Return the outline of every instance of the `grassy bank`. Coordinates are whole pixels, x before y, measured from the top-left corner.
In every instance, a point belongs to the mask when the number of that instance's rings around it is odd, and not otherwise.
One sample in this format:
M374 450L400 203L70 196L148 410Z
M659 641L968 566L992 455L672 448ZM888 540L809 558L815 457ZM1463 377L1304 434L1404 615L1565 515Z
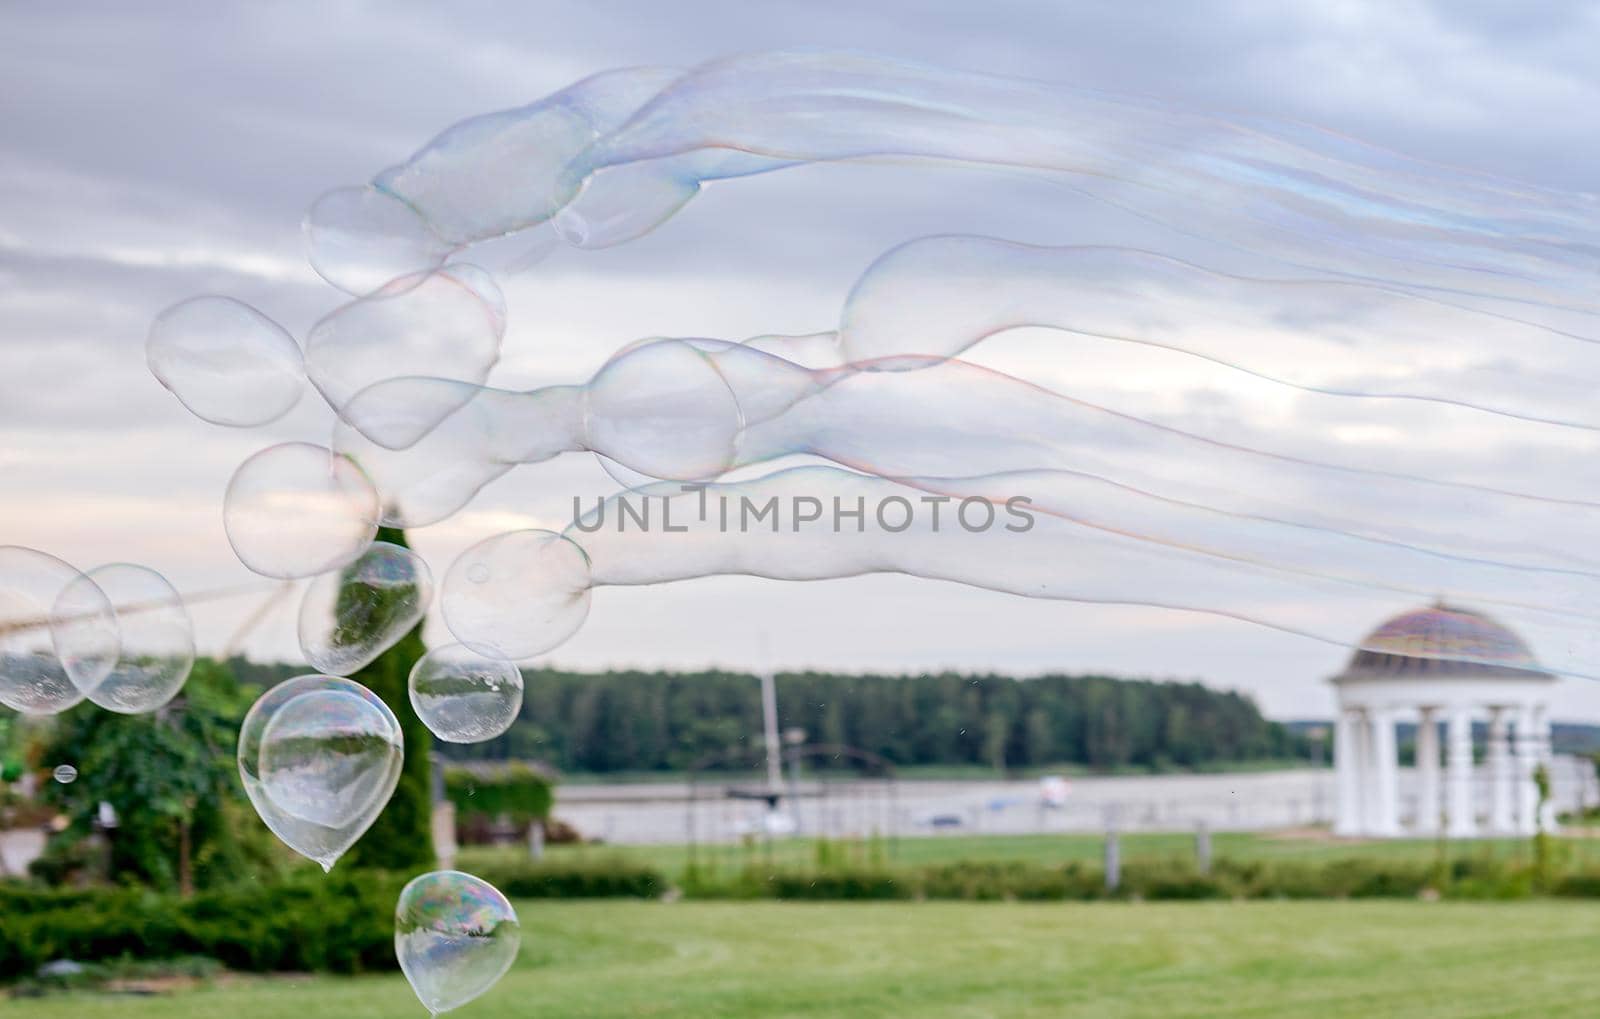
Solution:
M1431 862L1439 859L1482 858L1526 862L1532 854L1530 839L1493 839L1442 843L1432 840L1334 840L1316 832L1296 833L1220 833L1212 836L1212 856L1245 862L1281 860L1319 862L1358 858L1369 860ZM1103 857L1103 838L1090 835L954 835L904 838L875 845L867 841L835 843L834 848L844 861L899 869L962 862L1021 862L1051 866L1069 862L1096 863ZM814 864L818 850L814 840L801 838L762 843L701 846L696 850L701 864L725 869L754 864L803 869ZM682 845L634 846L552 846L548 854L551 861L620 858L656 867L674 881L681 879L689 860L690 848ZM1120 837L1123 861L1193 860L1195 839L1191 834L1129 834ZM465 848L456 862L465 869L525 861L528 854L519 848ZM1558 839L1566 862L1579 870L1600 865L1600 839L1572 837Z
M456 1013L463 1019L503 1019L534 1014L600 1018L648 1015L920 1017L1214 1017L1523 1016L1600 1014L1600 986L1593 981L1593 942L1600 933L1600 907L1545 901L1497 904L1394 902L1138 904L870 904L522 902L525 943L516 967L490 995ZM22 1019L168 1019L175 1015L224 1015L232 1019L295 1019L316 1014L355 1019L426 1015L399 977L255 979L166 998L72 996L6 1002L5 1011Z

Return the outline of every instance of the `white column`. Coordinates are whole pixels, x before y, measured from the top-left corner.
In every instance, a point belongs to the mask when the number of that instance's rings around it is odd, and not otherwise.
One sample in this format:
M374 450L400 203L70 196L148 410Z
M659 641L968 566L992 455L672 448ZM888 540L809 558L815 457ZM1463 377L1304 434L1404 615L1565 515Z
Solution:
M1374 773L1371 790L1376 807L1372 834L1390 837L1399 833L1398 816L1398 764L1393 711L1387 708L1369 710Z
M1538 745L1533 707L1525 704L1517 712L1515 726L1514 749L1515 754L1516 830L1520 834L1531 835L1538 829L1536 816L1538 795L1533 776L1534 770L1537 765Z
M1509 834L1516 830L1514 821L1512 764L1508 739L1507 709L1496 705L1491 711L1486 758L1490 779L1490 810L1489 829L1498 834Z
M1338 795L1334 828L1334 835L1349 836L1360 834L1362 830L1362 809L1361 796L1358 729L1360 722L1359 713L1353 709L1341 709L1335 724L1334 759Z
M1371 731L1365 710L1356 710L1353 721L1355 777L1357 810L1356 819L1358 833L1364 835L1373 832L1376 812L1376 801L1373 794L1374 778Z
M1439 832L1441 819L1439 743L1435 707L1423 706L1415 742L1416 754L1416 769L1419 785L1417 814L1415 828L1419 834L1431 835Z
M1448 773L1447 778L1449 796L1448 811L1448 834L1453 838L1473 837L1477 828L1473 792L1473 755L1470 712L1464 707L1453 707L1449 713L1447 740Z

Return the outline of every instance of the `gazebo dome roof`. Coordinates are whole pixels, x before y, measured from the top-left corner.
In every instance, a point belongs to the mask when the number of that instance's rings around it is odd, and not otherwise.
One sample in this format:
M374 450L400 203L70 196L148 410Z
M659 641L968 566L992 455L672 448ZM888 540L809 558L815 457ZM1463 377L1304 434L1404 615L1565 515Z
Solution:
M1527 645L1514 631L1483 613L1439 602L1433 605L1405 612L1384 622L1365 637L1345 668L1345 676L1412 678L1428 676L1498 677L1544 679L1550 675L1542 668Z

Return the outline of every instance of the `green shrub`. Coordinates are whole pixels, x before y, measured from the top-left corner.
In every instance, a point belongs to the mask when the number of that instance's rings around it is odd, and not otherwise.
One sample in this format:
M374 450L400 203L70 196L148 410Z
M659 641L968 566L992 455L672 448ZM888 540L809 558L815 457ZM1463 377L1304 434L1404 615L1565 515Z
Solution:
M1154 901L1177 900L1200 900L1230 898L1238 894L1238 888L1225 872L1219 871L1204 875L1193 865L1187 862L1169 861L1155 862L1133 861L1123 866L1119 894Z
M889 871L849 870L835 870L811 873L780 871L766 875L765 883L771 897L790 900L828 900L851 901L907 899L913 897L915 889L912 883Z
M524 764L512 763L498 766L483 765L446 767L444 778L445 792L455 809L458 840L467 845L489 841L488 834L503 818L520 834L534 821L546 821L553 801L552 779L544 772Z
M255 971L293 970L351 973L394 968L392 914L403 880L394 874L366 874L305 877L269 884L246 885L184 898L145 891L112 888L64 892L5 885L0 899L0 979L28 975L50 960L161 959L192 955L215 959L231 968Z
M1028 901L1088 900L1105 896L1103 872L1074 863L1058 867L1020 862L981 862L965 861L927 868L921 873L920 892L925 898L976 901L1020 900Z
M1568 874L1556 880L1550 887L1551 894L1559 897L1576 898L1600 898L1600 872L1592 869Z
M475 874L513 898L603 898L607 897L658 898L666 892L669 886L667 879L659 870L618 857L575 863L531 862L519 865L479 868Z

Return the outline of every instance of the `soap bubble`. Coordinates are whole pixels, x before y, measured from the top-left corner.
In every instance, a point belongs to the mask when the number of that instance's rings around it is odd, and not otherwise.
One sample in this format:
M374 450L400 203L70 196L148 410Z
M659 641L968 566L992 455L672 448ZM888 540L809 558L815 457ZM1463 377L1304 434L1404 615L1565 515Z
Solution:
M461 644L486 657L508 660L532 657L561 644L580 627L588 612L590 597L590 566L587 554L572 539L546 530L526 529L495 536L466 549L449 568L441 587L441 609L448 628Z
M386 542L374 542L359 558L339 570L320 575L308 587L300 609L298 627L300 645L308 663L328 675L348 675L364 667L396 643L422 619L433 596L432 574L424 560L411 550Z
M458 643L432 649L413 666L408 681L409 699L416 714L438 738L453 743L475 743L491 739L507 731L517 718L523 701L524 682L520 670L512 662L480 656Z
M360 468L351 460L314 444L291 442L263 449L242 463L230 481L224 498L224 525L229 541L242 564L257 573L282 580L307 577L333 570L356 559L375 536L379 511L376 491Z
M191 298L163 310L152 323L146 343L147 362L152 374L198 417L212 423L235 427L250 427L269 423L285 415L299 400L304 380L302 353L292 337L274 321L247 304L228 297L207 295Z
M247 796L267 827L289 847L327 869L372 825L393 792L403 763L403 736L397 720L380 698L359 684L336 676L306 675L283 682L264 693L248 711L239 733L238 766Z
M382 381L358 393L343 409L334 433L334 448L358 462L380 492L385 525L419 526L445 519L466 504L479 489L517 464L548 459L568 450L582 448L583 389L576 386L547 387L524 394L441 379L405 378Z
M588 441L591 448L653 478L692 481L718 476L732 464L743 419L740 406L728 382L705 352L685 341L660 341L633 349L607 363L588 385Z
M459 1007L487 992L509 970L520 948L520 928L516 912L503 894L482 879L457 871L436 871L414 878L401 892L395 910L395 950L402 970L422 1004L435 1016Z
M63 764L58 766L53 770L52 775L53 779L57 782L64 785L73 783L78 778L78 771L72 764Z
M0 704L27 714L53 714L74 706L109 674L117 660L120 642L116 616L111 603L100 587L64 561L42 552L18 546L0 546Z
M260 771L265 791L278 806L294 817L326 827L335 827L358 815L383 793L387 765L396 750L391 727L384 714L363 697L342 691L328 690L304 693L285 704L268 722L262 734Z
M613 167L590 176L579 195L559 211L551 221L559 237L573 247L596 249L613 246L638 238L669 218L700 192L699 182L662 169L653 162Z
M499 357L506 320L504 297L490 274L474 266L458 264L425 275L397 279L372 295L343 305L315 324L307 335L305 356L309 376L330 405L338 410L362 389L387 379L415 376L447 378L482 384Z
M401 277L414 277L441 264L451 249L408 204L373 187L346 187L323 194L307 212L303 226L309 261L316 272L332 286L356 296L370 294Z
M127 715L152 711L167 703L183 686L193 665L195 651L192 621L180 595L160 573L137 564L115 563L92 569L74 584L95 583L112 602L120 632L120 654L108 675L86 693L93 704Z

